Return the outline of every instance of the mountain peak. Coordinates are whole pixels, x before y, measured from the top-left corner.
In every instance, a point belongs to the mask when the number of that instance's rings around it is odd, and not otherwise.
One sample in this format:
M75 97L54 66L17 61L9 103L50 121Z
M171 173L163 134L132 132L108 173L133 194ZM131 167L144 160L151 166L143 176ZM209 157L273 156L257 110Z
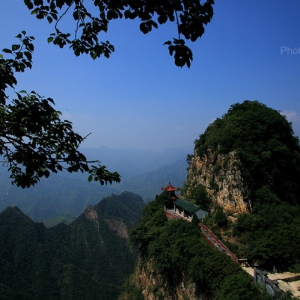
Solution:
M232 105L226 114L215 120L195 142L194 155L188 155L189 168L187 181L184 188L187 197L193 194L197 187L204 187L212 202L233 213L241 213L245 212L255 205L257 191L266 187L280 199L294 205L300 205L300 188L299 184L300 164L299 156L300 152L299 140L294 136L291 124L277 111L257 101L246 101Z

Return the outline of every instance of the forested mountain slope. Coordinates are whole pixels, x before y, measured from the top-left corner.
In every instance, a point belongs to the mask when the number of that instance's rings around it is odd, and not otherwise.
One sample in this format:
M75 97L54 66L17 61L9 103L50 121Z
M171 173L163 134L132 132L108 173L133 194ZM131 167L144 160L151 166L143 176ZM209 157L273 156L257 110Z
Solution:
M169 199L165 191L153 201L149 203L143 211L142 218L137 226L130 234L131 243L139 248L139 262L134 274L126 284L124 291L120 299L125 300L137 299L142 300L154 299L177 300L183 299L200 300L207 300L211 299L218 300L253 300L257 299L262 300L273 299L252 281L248 274L244 272L240 266L234 262L226 255L218 251L205 240L200 231L197 220L191 223L184 220L168 220L163 210L164 205Z
M137 253L127 246L128 231L135 225L140 216L144 204L141 197L126 191L119 196L113 195L104 199L96 206L88 206L84 212L74 222L69 225L60 224L51 228L47 228L41 223L35 223L17 208L9 207L0 214L0 299L116 299L125 280L133 270Z
M183 189L183 193L186 198L194 197L198 190L204 189L210 202L210 207L214 213L207 222L227 240L233 242L233 248L239 256L246 257L250 262L257 261L264 264L264 268L271 268L275 265L278 270L300 270L300 252L299 248L300 240L300 154L299 138L294 136L291 123L279 112L256 101L245 101L241 103L232 105L226 114L215 120L195 142L194 155L188 155L189 167L187 180ZM225 213L225 219L221 222L222 209Z

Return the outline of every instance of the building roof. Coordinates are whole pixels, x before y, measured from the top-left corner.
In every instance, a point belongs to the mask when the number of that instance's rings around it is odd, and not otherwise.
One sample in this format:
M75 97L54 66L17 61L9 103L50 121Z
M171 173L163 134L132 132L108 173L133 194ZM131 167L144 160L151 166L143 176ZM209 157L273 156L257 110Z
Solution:
M196 205L195 205L192 203L182 199L178 199L172 203L174 203L174 204L192 214L193 214L200 209L200 207Z
M168 192L175 191L178 189L174 187L170 184L170 181L169 184L165 187L161 188L161 190L168 191Z

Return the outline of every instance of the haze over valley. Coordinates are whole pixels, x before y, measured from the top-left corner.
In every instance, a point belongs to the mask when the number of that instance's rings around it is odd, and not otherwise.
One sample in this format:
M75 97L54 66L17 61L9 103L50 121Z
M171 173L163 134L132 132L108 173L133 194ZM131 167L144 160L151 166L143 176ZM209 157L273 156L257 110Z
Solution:
M156 194L161 194L160 188L164 186L170 181L177 186L182 186L187 174L187 170L186 155L189 153L187 149L171 149L159 150L119 149L114 149L103 146L99 148L83 149L83 153L88 157L92 159L98 159L111 171L116 171L120 173L121 177L121 182L105 186L101 186L96 182L87 182L87 174L76 173L70 175L67 171L57 174L51 174L48 179L44 178L35 186L28 189L21 189L14 185L11 185L6 168L2 167L0 174L0 211L4 210L7 206L17 206L26 214L35 221L44 221L65 214L69 214L75 217L82 213L89 204L93 205L98 203L103 198L108 196L112 193L119 194L124 191L130 191L139 195L143 198L144 202L148 202L154 199Z

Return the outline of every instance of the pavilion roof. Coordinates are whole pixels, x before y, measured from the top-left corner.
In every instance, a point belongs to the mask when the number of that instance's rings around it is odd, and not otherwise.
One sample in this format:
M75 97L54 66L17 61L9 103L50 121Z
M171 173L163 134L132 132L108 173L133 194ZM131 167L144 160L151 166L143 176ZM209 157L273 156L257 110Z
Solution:
M172 191L176 191L178 189L174 187L170 184L170 181L169 184L165 187L161 188L161 190L168 191L168 192Z

